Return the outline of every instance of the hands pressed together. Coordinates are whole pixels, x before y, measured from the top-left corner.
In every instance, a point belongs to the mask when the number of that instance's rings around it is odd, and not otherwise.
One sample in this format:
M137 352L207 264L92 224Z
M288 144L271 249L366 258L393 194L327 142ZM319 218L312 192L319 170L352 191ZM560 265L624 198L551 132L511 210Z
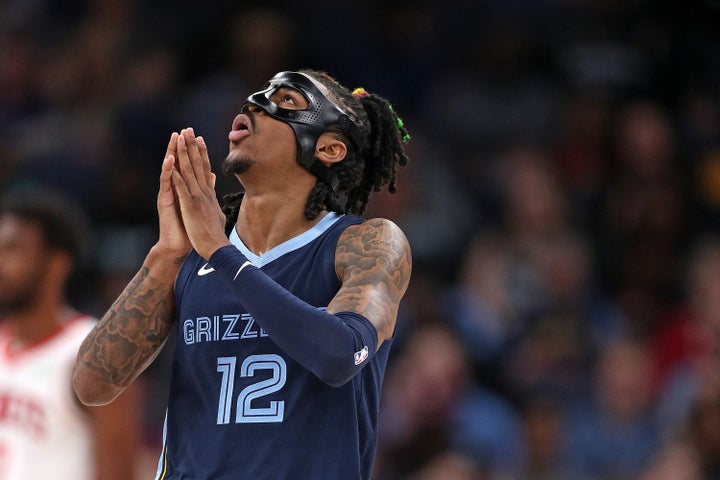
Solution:
M224 215L218 202L215 190L216 175L212 173L206 144L201 136L196 137L192 128L185 128L179 134L173 131L162 166L157 203L159 219L160 235L158 246L172 255L185 256L192 247L204 258L208 259L218 248L230 244L224 230Z

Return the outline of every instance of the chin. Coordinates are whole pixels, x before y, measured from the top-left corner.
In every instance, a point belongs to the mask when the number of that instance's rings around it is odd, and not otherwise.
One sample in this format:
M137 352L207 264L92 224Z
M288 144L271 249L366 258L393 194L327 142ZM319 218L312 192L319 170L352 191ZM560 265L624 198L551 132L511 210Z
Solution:
M247 156L236 156L231 152L222 163L222 169L226 175L231 176L244 173L254 164L254 160Z

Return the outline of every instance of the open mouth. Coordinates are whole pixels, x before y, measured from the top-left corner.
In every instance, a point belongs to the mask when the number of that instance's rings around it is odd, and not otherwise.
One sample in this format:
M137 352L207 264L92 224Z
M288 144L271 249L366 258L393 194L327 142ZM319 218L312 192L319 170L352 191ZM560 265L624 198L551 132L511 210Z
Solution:
M233 123L233 130L250 130L252 123L248 115L244 114L239 114L235 119Z
M228 135L229 140L232 142L237 142L247 136L251 134L251 130L252 124L251 119L245 114L240 114L233 120L232 128Z

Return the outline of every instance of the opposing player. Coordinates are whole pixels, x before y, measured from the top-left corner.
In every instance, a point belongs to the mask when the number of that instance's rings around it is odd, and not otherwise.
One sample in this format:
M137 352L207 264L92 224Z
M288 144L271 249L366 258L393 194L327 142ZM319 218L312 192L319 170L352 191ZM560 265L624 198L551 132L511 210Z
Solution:
M66 284L79 255L84 225L65 198L44 188L29 188L7 193L0 204L0 480L62 479L85 480L134 479L140 420L136 391L127 391L107 407L84 407L73 393L71 378L78 348L97 320L74 310L66 299Z
M109 403L154 359L175 323L177 338L166 421L164 449L158 467L158 479L202 478L225 479L370 479L376 448L376 426L381 386L401 299L408 285L411 271L410 246L400 229L388 219L361 219L371 193L387 186L393 192L398 166L408 163L403 144L410 136L387 100L359 89L351 93L323 72L279 72L262 91L252 94L231 126L229 154L223 165L225 172L238 177L244 192L228 196L222 212L217 200L205 142L189 128L172 135L161 171L158 204L161 235L136 276L84 342L75 368L74 383L79 396L88 404Z

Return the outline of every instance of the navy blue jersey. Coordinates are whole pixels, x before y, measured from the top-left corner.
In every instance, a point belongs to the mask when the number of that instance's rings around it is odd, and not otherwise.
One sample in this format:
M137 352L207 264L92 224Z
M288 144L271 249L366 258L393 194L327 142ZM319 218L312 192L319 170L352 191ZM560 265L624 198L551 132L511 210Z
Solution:
M193 251L180 270L176 285L177 337L166 418L164 449L158 467L158 479L250 479L254 480L307 479L369 479L376 450L376 430L381 386L391 342L386 341L357 376L341 387L332 387L324 383L280 349L229 292L230 285ZM311 229L259 256L248 251L233 229L230 240L257 267L298 297L318 308L325 308L340 287L335 268L335 251L338 239L347 226L363 222L360 217L330 213Z

